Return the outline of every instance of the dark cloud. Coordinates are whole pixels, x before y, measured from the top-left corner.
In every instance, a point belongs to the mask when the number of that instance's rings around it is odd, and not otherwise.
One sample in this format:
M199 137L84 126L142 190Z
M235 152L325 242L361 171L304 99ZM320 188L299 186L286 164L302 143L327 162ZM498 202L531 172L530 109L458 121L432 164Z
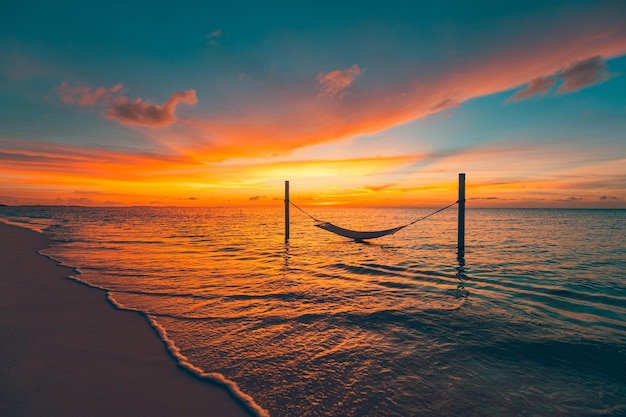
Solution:
M254 196L249 198L250 201L257 201L263 198L265 198L265 196Z
M452 108L456 108L460 106L460 103L456 100L449 98L444 100L443 100L435 105L435 106L431 107L432 112L438 112L445 109Z
M111 119L117 120L120 124L159 127L170 125L176 121L175 110L179 103L184 103L190 105L194 105L198 102L195 90L192 89L181 92L174 93L166 103L162 105L152 103L148 101L144 101L140 99L130 100L126 97L120 97L112 103L111 108L107 111L106 116Z
M620 201L622 200L618 197L614 196L602 196L601 195L600 200L609 200L616 201Z
M539 77L531 81L526 88L518 91L511 97L506 101L516 101L526 99L536 95L545 96L555 84L556 82L555 78L551 76L546 77Z
M54 201L56 205L60 205L81 206L92 206L97 204L97 201L86 197L74 198L66 198L56 197Z
M607 80L611 76L606 70L606 64L599 55L588 59L576 62L572 64L556 75L562 80L562 84L558 88L557 93L566 93L576 91L588 86L596 84Z
M556 92L558 94L573 92L592 85L600 83L609 79L612 75L606 70L606 64L600 55L587 59L575 62L563 69L551 75L537 78L533 80L524 88L518 91L506 101L513 102L529 98L538 95L542 96L546 95L557 82L561 82Z
M21 153L12 153L4 152L0 151L0 160L15 162L35 163L46 162L75 162L75 159L55 156L38 155L40 154L33 155Z
M125 125L136 125L156 127L162 127L172 124L177 120L175 113L178 104L182 103L193 106L198 102L195 89L175 93L162 105L152 103L139 98L132 100L119 94L124 85L118 84L111 88L100 87L95 89L88 87L70 87L66 81L55 89L63 103L71 105L91 106L104 103L108 108L105 116Z

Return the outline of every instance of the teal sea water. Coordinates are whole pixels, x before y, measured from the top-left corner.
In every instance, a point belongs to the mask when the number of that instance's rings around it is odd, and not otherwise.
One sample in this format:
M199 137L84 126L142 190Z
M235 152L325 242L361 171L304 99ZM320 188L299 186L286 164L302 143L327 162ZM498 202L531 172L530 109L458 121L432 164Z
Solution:
M456 208L450 209L392 235L365 243L356 243L314 227L310 219L298 212L292 213L291 241L284 244L282 208L140 208L0 207L0 219L44 231L55 243L43 253L77 269L76 279L108 291L110 300L119 307L144 312L181 362L198 373L226 382L258 415L298 416L626 416L626 210L550 210L468 209L465 257L456 258ZM307 207L315 217L352 229L382 229L404 224L432 211L419 209L357 209Z

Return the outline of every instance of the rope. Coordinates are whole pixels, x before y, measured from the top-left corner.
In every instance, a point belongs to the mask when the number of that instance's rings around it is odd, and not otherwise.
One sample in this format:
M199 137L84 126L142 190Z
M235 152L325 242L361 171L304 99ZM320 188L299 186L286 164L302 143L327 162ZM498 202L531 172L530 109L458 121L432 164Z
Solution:
M457 204L459 202L457 199L457 201L432 213L418 219L412 222L407 224L406 226L409 226L427 218L445 210Z
M451 207L459 203L458 199L457 201L442 208L437 210L434 212L422 217L417 219L412 222L408 223L405 225L399 227L403 228L407 227L430 217ZM288 202L314 221L318 223L326 223L314 217L301 208L291 201Z
M324 223L324 222L314 217L301 208L291 201L289 201L289 203L299 210L314 221L318 223Z

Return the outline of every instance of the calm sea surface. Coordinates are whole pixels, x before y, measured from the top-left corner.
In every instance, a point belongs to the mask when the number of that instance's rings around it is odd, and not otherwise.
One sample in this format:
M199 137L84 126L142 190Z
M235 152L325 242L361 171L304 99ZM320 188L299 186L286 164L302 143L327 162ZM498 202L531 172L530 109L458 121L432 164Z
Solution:
M282 208L266 209L0 207L0 218L42 230L56 241L44 253L81 271L77 279L109 291L110 299L121 307L146 313L181 359L201 371L233 382L272 416L626 416L626 210L468 210L465 258L458 260L456 252L456 207L388 236L363 245L313 227L315 223L298 211L293 212L290 244L284 244ZM348 209L306 208L315 217L357 230L384 229L409 222L433 210L411 209Z

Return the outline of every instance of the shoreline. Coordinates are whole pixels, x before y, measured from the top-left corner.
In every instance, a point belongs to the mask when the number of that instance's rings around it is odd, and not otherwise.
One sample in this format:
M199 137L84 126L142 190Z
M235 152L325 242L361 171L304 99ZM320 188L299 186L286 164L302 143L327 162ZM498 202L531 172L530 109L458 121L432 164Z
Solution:
M173 355L151 324L149 318L137 312L118 309L107 300L107 292L68 278L76 271L38 253L51 244L47 237L32 230L0 222L0 335L0 415L23 416L41 415L52 416L190 416L246 417L255 415L223 386L196 375L173 360Z

